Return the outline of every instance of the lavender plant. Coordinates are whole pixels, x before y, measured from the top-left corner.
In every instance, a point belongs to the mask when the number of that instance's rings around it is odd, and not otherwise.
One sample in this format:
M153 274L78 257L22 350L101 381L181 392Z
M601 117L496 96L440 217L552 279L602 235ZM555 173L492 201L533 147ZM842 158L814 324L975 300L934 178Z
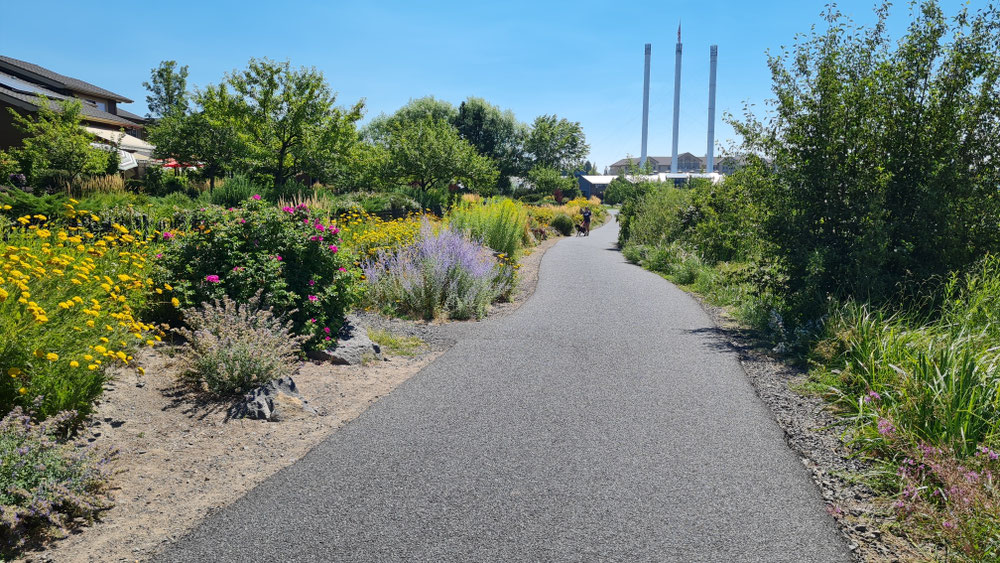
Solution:
M202 386L212 393L221 395L242 392L269 381L291 375L295 372L294 362L306 336L294 335L291 321L274 313L272 308L260 308L261 294L260 290L247 304L239 304L225 296L220 300L183 311L185 326L174 330L188 341L181 354L183 377L198 386Z
M362 264L368 286L367 299L370 306L392 313L417 316L427 319L445 316L455 319L480 318L484 316L488 305L510 289L513 269L500 266L489 249L444 226L435 229L425 220L417 242L391 254L383 253Z
M91 520L97 512L111 506L105 495L110 477L110 463L112 456L100 456L92 447L80 448L57 441L57 433L76 417L76 412L67 411L38 423L20 407L16 407L0 421L0 558L12 555L36 532L52 527L63 530L76 519Z

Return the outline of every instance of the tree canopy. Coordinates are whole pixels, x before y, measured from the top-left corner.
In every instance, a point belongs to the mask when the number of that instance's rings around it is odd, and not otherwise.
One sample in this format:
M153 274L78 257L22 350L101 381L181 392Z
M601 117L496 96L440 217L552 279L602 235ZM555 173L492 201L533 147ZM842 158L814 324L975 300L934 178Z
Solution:
M14 123L25 135L22 145L11 149L10 154L18 164L20 171L33 180L40 171L47 169L65 171L71 181L85 173L100 173L108 168L108 153L92 146L92 137L82 128L81 103L78 99L54 101L55 109L50 106L50 101L43 96L39 96L37 113L23 115L8 107Z
M146 100L149 111L146 116L160 117L176 113L185 113L188 109L188 96L187 87L188 65L178 66L176 61L168 60L161 62L159 66L151 70L150 82L143 82L143 86L149 91Z
M580 122L572 122L554 115L542 115L535 119L525 142L525 151L533 166L541 166L566 171L573 171L580 167L590 148L586 141Z
M443 188L453 183L461 183L472 189L490 187L496 183L498 171L490 159L479 154L471 144L459 137L454 127L444 120L427 116L417 121L398 121L390 124L378 141L385 149L388 157L387 172L402 185L411 185L422 189Z
M482 155L495 160L498 169L501 189L506 189L512 176L524 175L525 171L525 161L523 157L524 143L528 130L527 126L517 120L512 111L502 110L481 98L470 97L460 104L457 114L451 120L461 137L470 143Z

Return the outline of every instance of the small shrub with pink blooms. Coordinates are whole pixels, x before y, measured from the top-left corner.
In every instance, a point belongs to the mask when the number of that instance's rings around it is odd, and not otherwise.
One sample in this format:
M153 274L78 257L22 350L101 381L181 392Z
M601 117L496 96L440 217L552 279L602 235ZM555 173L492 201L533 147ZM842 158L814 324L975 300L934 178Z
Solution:
M29 413L16 407L0 421L0 560L12 557L32 538L55 529L62 530L79 520L90 521L99 511L109 507L110 503L105 495L111 474L111 455L101 455L92 447L80 447L60 441L59 437L76 417L76 413L68 411L39 422Z
M161 258L156 260L163 281L172 285L183 309L226 297L245 304L260 290L262 303L290 320L295 334L308 337L308 348L329 348L335 343L325 328L336 334L346 313L360 298L361 284L360 273L349 253L342 250L338 230L329 218L312 212L306 205L278 208L251 197L238 208L226 209L212 206L196 213L192 220L193 227L163 241Z

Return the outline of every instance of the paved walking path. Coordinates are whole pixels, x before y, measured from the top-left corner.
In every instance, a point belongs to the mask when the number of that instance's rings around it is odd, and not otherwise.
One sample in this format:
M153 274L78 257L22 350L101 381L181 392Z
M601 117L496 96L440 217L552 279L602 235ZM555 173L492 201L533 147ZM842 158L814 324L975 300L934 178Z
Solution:
M712 334L712 322L693 299L657 276L627 263L613 247L618 228L612 223L587 237L562 240L544 255L536 294L511 316L455 326L460 338L452 349L288 469L283 470L230 507L213 516L161 556L163 561L807 561L849 561L848 553L812 482L746 379L736 357Z

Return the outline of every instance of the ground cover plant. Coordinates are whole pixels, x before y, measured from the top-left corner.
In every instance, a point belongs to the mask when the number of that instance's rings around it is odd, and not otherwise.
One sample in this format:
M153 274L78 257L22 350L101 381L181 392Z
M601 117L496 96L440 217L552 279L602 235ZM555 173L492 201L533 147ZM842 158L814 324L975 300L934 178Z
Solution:
M71 410L37 423L35 414L17 407L0 419L0 497L0 557L12 557L41 529L54 528L64 530L77 519L92 520L99 511L110 506L105 494L108 488L111 472L109 462L112 457L99 455L94 449L63 443L59 438L77 414Z

